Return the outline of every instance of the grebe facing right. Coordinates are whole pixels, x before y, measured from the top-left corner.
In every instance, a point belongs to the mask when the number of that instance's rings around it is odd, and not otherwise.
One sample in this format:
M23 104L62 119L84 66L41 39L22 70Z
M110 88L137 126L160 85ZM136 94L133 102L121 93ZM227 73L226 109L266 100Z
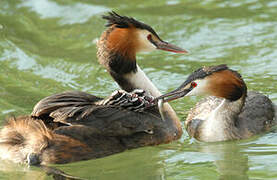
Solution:
M219 66L204 67L199 69L192 73L182 85L177 89L159 97L156 99L162 99L166 102L186 96L195 95L210 95L208 97L198 103L195 107L191 109L186 120L185 124L188 134L200 141L209 142L243 139L248 138L256 134L264 132L270 129L274 125L276 124L276 107L267 96L256 92L247 92L247 87L240 74L230 69L225 65L217 65Z

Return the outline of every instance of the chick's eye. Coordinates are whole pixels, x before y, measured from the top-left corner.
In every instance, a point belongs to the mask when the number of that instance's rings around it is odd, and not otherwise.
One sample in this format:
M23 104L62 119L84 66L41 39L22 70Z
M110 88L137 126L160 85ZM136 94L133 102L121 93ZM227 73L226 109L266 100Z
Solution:
M197 83L196 82L192 82L191 85L193 88L197 87Z
M148 36L147 34L147 39L150 40L152 39L152 35L150 33Z

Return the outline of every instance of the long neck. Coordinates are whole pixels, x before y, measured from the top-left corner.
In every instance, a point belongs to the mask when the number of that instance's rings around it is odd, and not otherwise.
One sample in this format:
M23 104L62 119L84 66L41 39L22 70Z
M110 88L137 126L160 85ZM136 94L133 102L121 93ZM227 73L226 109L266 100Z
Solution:
M157 97L161 95L161 93L149 79L136 63L135 56L122 56L117 53L109 51L109 47L108 49L105 42L105 38L102 38L98 43L98 59L99 63L103 65L109 72L113 78L123 90L129 92L135 89L142 89L149 93L153 96ZM173 126L175 129L173 135L175 137L167 137L170 139L178 139L182 134L182 130L180 121L175 112L169 104L165 102L163 112L163 116L167 119L166 123L169 123L170 127L173 121ZM169 133L172 134L172 132Z
M133 50L128 51L124 51L124 53L118 49L114 49L111 47L109 47L108 38L109 34L114 30L111 28L104 32L100 39L98 43L98 50L97 54L99 63L103 65L108 71L113 78L123 90L129 92L135 89L142 89L148 92L155 97L156 97L162 94L159 91L149 79L136 63L136 55Z
M204 132L202 139L208 142L211 141L224 141L230 139L240 139L241 136L238 130L237 123L238 117L245 102L245 96L247 95L243 95L241 98L236 101L230 101L226 99L223 99L221 103L213 110L204 122L203 128L203 134Z

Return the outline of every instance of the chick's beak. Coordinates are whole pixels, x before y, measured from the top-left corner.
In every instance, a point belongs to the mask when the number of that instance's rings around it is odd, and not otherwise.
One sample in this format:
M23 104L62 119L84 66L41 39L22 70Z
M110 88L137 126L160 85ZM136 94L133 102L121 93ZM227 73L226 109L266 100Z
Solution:
M169 43L162 41L157 41L153 44L155 44L156 48L161 50L168 51L176 53L183 53L185 54L189 52L179 47Z

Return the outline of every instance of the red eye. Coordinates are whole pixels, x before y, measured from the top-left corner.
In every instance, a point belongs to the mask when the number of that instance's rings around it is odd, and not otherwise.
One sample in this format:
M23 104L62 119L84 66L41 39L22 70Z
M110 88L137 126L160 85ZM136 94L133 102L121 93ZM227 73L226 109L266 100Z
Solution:
M196 82L192 82L191 85L193 88L197 87L197 83Z
M150 33L148 36L147 34L147 39L150 40L152 39L152 37Z

